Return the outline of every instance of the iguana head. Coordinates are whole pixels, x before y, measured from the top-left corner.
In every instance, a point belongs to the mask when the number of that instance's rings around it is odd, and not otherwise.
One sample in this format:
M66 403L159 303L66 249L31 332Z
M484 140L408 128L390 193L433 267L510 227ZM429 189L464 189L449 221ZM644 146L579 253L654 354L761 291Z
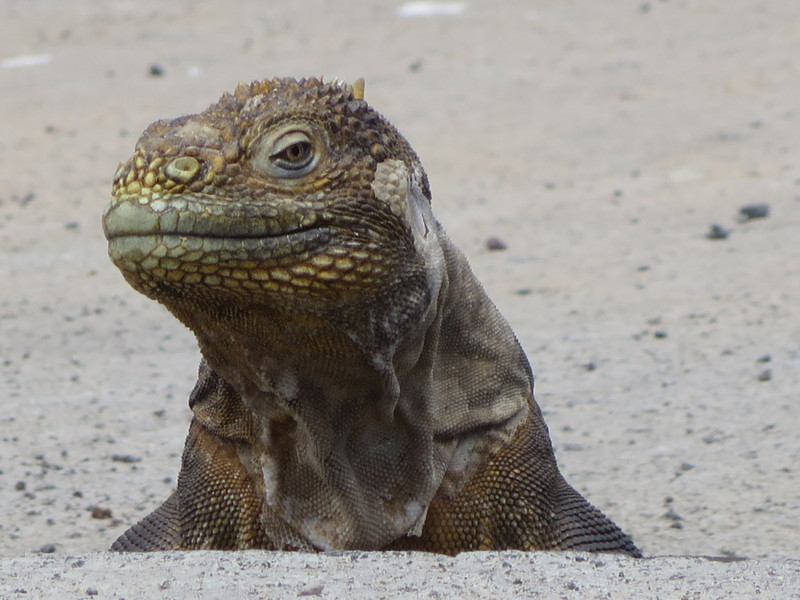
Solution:
M190 301L212 310L239 305L279 305L284 312L327 313L332 306L369 304L397 283L418 279L423 265L417 255L433 225L427 205L431 195L420 161L404 138L363 100L363 81L352 85L318 80L274 79L240 85L202 113L153 123L143 133L130 160L120 165L114 177L112 199L102 218L111 258L134 288L170 307Z

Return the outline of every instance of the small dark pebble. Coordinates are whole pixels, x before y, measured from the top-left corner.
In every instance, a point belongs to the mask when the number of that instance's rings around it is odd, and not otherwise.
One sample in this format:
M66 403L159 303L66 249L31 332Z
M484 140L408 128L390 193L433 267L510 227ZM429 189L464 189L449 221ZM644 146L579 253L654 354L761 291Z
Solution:
M133 463L140 462L141 458L131 455L127 455L115 454L111 456L112 461L116 462L129 463Z
M414 61L409 65L409 71L413 72L417 72L421 69L423 65L423 60L419 59Z
M485 244L487 249L491 251L501 251L507 249L507 244L501 239L497 237L493 236L487 239Z
M727 563L728 562L734 562L746 560L748 559L748 557L740 555L735 551L730 550L722 548L719 552L723 555L720 557L708 557L709 560L713 560L719 562Z
M324 585L316 585L318 586L309 587L302 590L297 593L297 597L317 596L321 596L324 589Z
M532 293L532 289L528 288L521 288L516 290L515 289L514 293L521 296L526 296L531 294Z
M770 381L772 378L772 374L770 369L766 369L759 374L757 378L758 380L763 382Z
M165 73L163 67L158 64L154 63L149 66L149 73L151 77L162 77Z
M50 544L45 544L41 546L38 550L38 552L48 554L56 552L56 548L55 544L49 543Z
M653 336L658 339L663 339L668 337L668 335L666 331L660 330L654 332Z
M754 203L756 204L751 204L741 207L739 212L741 219L745 221L753 219L765 218L769 216L770 206L765 203Z
M726 239L731 232L722 226L718 224L712 224L707 234L706 233L706 238L714 240Z
M663 515L663 518L673 521L682 521L683 517L678 514L671 508Z
M26 485L25 481L19 481L15 483L14 489L17 491L23 491L26 489Z
M586 371L590 372L596 370L597 366L595 362L589 362L582 365L582 366Z
M682 529L683 528L683 524L681 522L677 521L675 522L674 522L669 526L672 528L678 529Z
M86 590L86 594L90 596L94 596L98 595L98 590L94 588L87 588Z
M765 354L757 359L757 362L762 363L766 363L771 362L771 355L767 354Z
M112 512L110 509L98 506L91 506L91 517L95 519L104 519L111 518Z

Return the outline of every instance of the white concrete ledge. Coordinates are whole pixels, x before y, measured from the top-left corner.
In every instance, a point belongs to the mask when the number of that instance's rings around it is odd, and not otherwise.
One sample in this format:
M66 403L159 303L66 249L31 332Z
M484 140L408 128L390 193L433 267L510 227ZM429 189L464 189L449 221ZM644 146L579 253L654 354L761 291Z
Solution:
M89 598L121 600L166 598L241 599L292 599L303 597L339 599L524 598L606 599L611 598L704 598L779 599L800 598L800 559L774 561L717 559L702 557L661 557L642 559L581 553L527 553L517 552L465 553L454 558L424 553L366 553L308 554L250 551L131 554L99 553L76 556L60 555L28 555L0 560L0 598Z

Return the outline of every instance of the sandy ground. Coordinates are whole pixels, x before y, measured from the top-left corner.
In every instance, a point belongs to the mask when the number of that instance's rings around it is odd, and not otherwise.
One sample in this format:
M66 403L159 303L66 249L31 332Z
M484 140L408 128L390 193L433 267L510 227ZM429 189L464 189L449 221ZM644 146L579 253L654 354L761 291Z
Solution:
M189 414L186 402L199 356L193 339L164 309L131 291L107 258L100 223L116 164L128 156L141 130L152 120L201 110L238 82L276 75L320 75L367 80L366 99L395 123L417 149L431 177L435 211L518 334L537 373L537 398L545 413L562 471L576 487L632 535L645 554L750 557L760 563L706 563L788 569L800 582L800 246L800 7L795 0L666 1L522 0L465 2L453 15L404 16L399 2L302 2L0 1L0 402L0 557L42 554L3 560L0 574L21 566L36 579L74 554L101 552L129 525L157 506L173 489ZM767 218L740 219L741 206L768 203ZM730 232L724 240L705 237L712 223ZM501 238L507 250L488 250L489 237ZM582 564L558 556L563 568L580 569ZM87 565L114 558L92 554Z
M568 600L649 599L705 599L728 598L785 600L798 597L800 560L791 559L772 564L752 560L728 563L693 557L636 560L618 556L565 553L466 553L453 558L438 555L414 553L356 553L309 555L250 551L237 553L163 553L134 556L106 553L75 557L57 554L46 558L26 556L4 560L3 569L9 577L0 583L0 598L181 598L290 600L300 597L409 600L442 598L494 600L501 598L556 598Z

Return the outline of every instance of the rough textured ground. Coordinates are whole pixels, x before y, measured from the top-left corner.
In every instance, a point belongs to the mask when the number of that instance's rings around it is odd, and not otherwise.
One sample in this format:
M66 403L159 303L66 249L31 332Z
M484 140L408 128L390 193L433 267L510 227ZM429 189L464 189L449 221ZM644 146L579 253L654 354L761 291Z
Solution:
M747 556L762 562L712 563L691 559L663 559L623 569L644 586L655 577L650 565L670 566L676 560L700 583L749 581L745 573L797 573L800 554L800 199L800 7L794 0L664 1L523 0L466 2L459 14L414 17L398 14L401 2L340 2L332 13L325 3L94 1L31 2L0 0L0 358L0 553L0 574L47 578L74 562L68 555L104 550L124 528L154 508L172 490L189 415L186 403L198 358L194 340L162 308L131 291L107 259L99 222L114 171L149 121L203 109L238 82L275 75L366 76L368 100L396 124L418 151L433 183L434 209L518 334L537 373L537 399L545 412L562 471L577 488L629 532L647 555ZM326 564L336 572L338 558L248 556L242 559L220 555L137 559L94 554L83 558L87 580L92 567L128 581L160 560L175 574L201 561L247 566L274 560L284 565ZM551 555L534 560L524 586L565 568L578 579L592 563ZM769 217L741 221L738 209L752 203L768 203ZM609 567L590 567L602 583L618 576L617 559L602 559ZM409 570L434 569L438 557L402 557ZM447 563L480 580L482 570L465 567L479 557ZM705 237L714 223L731 232L725 240ZM502 239L506 250L488 250L489 237ZM354 560L372 570L380 556Z
M303 597L330 599L351 598L406 600L448 598L494 600L498 598L559 598L569 600L632 598L639 600L693 598L759 598L782 600L800 597L800 560L792 559L774 564L759 561L721 562L698 558L666 558L638 560L610 555L601 556L582 553L466 553L453 558L429 554L399 553L350 553L326 555L298 555L251 551L236 553L164 553L144 555L94 554L81 557L58 555L42 559L26 556L5 560L3 566L8 579L0 584L1 598L129 598L256 599L285 600ZM35 568L36 578L28 576Z

